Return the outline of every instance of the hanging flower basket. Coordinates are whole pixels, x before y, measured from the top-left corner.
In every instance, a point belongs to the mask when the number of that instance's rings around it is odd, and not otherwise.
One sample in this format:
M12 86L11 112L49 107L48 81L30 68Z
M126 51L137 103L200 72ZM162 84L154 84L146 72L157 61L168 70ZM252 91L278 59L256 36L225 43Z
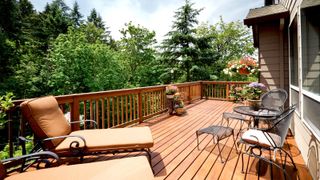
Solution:
M247 57L247 56L240 59L235 60L231 61L227 64L227 67L222 71L226 74L230 76L241 75L252 75L258 73L258 64L256 60L251 57Z
M244 68L240 68L238 71L240 72L238 73L242 75L246 75L250 74L250 72L247 68L242 67Z

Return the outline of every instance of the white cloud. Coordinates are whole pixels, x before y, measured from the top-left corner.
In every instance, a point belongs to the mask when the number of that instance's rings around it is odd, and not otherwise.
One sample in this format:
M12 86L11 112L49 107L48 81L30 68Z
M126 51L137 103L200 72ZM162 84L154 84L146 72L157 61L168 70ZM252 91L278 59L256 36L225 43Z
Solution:
M111 34L115 39L120 39L121 35L119 30L123 28L125 23L132 21L135 24L139 24L142 26L155 31L158 42L162 40L164 35L171 29L174 13L176 10L184 4L184 0L106 0L78 0L78 5L79 3L81 13L86 17L94 7L100 13L106 25L110 28ZM204 8L198 17L199 22L208 22L211 24L215 24L219 19L221 15L226 22L238 20L243 20L247 14L250 8L258 7L263 5L263 1L249 0L228 0L218 1L198 0L194 0L194 7L198 9ZM47 2L52 2L52 0L31 0L32 3L38 11L42 11ZM64 0L69 7L72 7L74 0Z

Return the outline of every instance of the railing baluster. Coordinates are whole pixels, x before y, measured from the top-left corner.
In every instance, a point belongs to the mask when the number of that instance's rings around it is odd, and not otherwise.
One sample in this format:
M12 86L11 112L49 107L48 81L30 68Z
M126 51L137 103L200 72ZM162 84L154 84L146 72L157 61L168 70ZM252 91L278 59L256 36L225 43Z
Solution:
M102 129L105 129L105 100L103 97L101 100L101 121Z
M111 127L114 126L115 126L115 111L114 113L115 109L115 98L113 97L111 97L112 109L112 123Z
M86 100L83 100L83 109L84 113L83 111L84 119L85 121L87 118L87 113ZM84 129L86 129L86 123L84 123Z
M129 112L128 111L128 95L125 96L125 101L126 111L125 109L126 114L125 121L126 123L129 122L128 117Z
M93 113L93 102L90 98L90 120L94 120ZM92 126L92 124L90 121L90 126Z
M110 118L110 97L107 97L106 100L106 104L107 118L107 128L110 128L110 121L111 123Z
M95 120L98 126L97 128L100 128L100 124L99 111L99 99L96 99L95 102L95 112L96 112L95 116Z
M123 113L124 110L124 106L123 108L124 105L123 100L123 96L121 96L121 124L125 123L124 122L124 111Z

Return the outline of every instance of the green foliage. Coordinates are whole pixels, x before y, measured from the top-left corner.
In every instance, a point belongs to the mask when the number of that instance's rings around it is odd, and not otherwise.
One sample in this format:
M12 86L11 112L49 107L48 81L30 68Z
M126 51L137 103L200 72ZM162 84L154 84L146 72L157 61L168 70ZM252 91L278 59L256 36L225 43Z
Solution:
M122 35L121 39L118 44L118 46L120 53L120 59L126 68L126 73L129 85L136 87L139 86L145 86L154 84L160 81L156 78L159 77L159 72L157 66L158 62L156 60L155 54L156 52L153 46L156 42L155 37L155 32L140 26L141 25L135 26L130 21L127 25L126 23L124 28L120 31ZM152 77L155 79L149 78L144 78L147 77Z
M10 158L9 151L9 144L6 144L2 151L0 151L0 160L1 160L5 159ZM16 146L14 150L13 157L21 156L22 154L22 147L20 146ZM32 141L25 143L26 148L26 152L30 152L32 150L33 146L33 145ZM32 139L32 137L31 136L27 136L27 139Z
M92 23L98 28L105 30L105 26L102 20L102 17L97 13L96 9L92 9L89 16L87 17L87 21L90 23Z
M185 81L198 80L200 75L200 79L205 79L199 74L206 74L205 69L199 66L208 65L214 61L214 56L212 53L211 48L209 42L213 39L209 36L204 35L202 36L197 36L195 27L198 23L197 17L202 9L194 9L193 6L194 4L186 0L184 5L178 9L175 13L172 29L167 35L167 39L164 40L161 47L163 51L162 56L162 61L169 67L173 70L174 81ZM176 67L176 71L174 70Z
M101 37L104 31L91 24L87 25L83 25L77 29L70 27L67 34L62 34L52 43L48 58L51 66L48 70L50 75L47 84L51 89L53 94L66 94L84 92L96 91L123 88L122 84L125 80L123 74L123 68L117 61L117 54L105 44L102 41Z
M195 9L194 4L187 0L184 5L175 12L172 30L168 33L159 50L155 48L155 32L129 22L125 26L121 31L122 36L120 41L113 40L99 13L94 8L87 18L87 22L83 23L82 15L79 11L79 7L76 1L71 9L61 0L55 0L48 4L42 12L36 12L29 0L5 0L0 2L0 69L1 73L0 82L0 94L11 90L17 98L27 98L41 96L49 94L64 94L130 87L148 86L163 83L192 81L199 80L248 80L248 78L240 77L229 77L221 73L228 61L240 56L253 54L252 41L249 30L239 22L226 23L222 21L214 25L202 25L197 27L198 22L197 17L202 9Z
M83 22L82 17L83 19L83 15L79 12L79 6L77 2L75 1L73 5L73 9L72 9L70 14L72 23L74 26L79 27Z
M235 60L241 58L245 56L252 55L254 54L255 48L253 47L253 43L251 34L249 28L245 27L242 22L238 21L227 23L225 23L221 17L219 22L214 25L202 24L197 28L197 35L199 36L210 37L214 39L213 41L210 41L210 45L215 56L216 60L211 66L207 69L210 74L218 77L222 80L247 80L247 78L243 76L235 76L231 77L227 76L223 73L223 69L226 68L228 61Z
M7 122L6 117L6 113L10 108L14 106L13 101L12 103L12 98L14 97L12 92L7 92L6 95L0 96L0 128L2 128L4 123Z

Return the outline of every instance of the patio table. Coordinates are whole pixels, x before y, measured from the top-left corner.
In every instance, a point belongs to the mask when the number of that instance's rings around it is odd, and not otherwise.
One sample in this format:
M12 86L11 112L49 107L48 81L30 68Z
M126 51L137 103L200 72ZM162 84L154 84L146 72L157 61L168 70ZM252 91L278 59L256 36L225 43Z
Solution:
M258 109L260 110L254 110L252 107L248 106L238 106L233 108L234 111L241 114L246 115L253 117L254 123L254 127L258 127L259 123L259 119L262 118L274 118L279 115L281 114L281 112L277 110L273 109L263 108Z

